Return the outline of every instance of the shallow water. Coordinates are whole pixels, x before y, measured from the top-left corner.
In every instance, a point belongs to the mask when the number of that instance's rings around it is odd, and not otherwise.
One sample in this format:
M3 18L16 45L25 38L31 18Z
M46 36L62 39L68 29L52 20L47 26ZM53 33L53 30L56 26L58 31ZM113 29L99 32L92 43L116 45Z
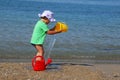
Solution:
M46 9L50 9L50 10L54 11L56 20L58 21L62 21L68 24L70 30L66 33L62 33L57 35L55 35L56 41L54 47L52 48L51 55L49 55L53 58L76 58L81 59L81 55L85 59L84 57L88 56L88 58L93 59L101 59L99 60L105 59L109 60L109 59L113 60L114 59L116 60L120 59L120 42L119 44L120 38L120 14L119 16L120 10L120 0L103 0L101 1L97 0L91 1L93 0L85 0L87 1L81 0L82 1L77 0L73 1L74 0L69 0L69 2L65 1L60 1L52 0L54 1L44 0L40 1L36 0L1 0L0 3L0 18L1 16L0 23L0 58L7 59L5 58L18 59L23 59L21 58L27 59L32 58L35 54L35 50L30 44L30 40L33 29L35 24L38 19L38 18L37 14L42 11ZM44 46L45 47L46 55L44 56L48 55L49 51L49 45L51 40L53 40L54 36L47 36ZM52 22L49 26L50 28L56 24ZM90 57L93 56L92 58Z

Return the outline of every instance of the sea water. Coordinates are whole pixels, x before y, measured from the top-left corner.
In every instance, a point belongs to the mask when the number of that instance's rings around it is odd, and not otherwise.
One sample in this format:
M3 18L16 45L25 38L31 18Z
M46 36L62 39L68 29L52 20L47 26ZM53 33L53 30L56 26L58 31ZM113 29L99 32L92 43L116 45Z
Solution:
M53 47L50 55L52 58L63 59L86 59L91 58L89 59L108 60L119 60L120 58L120 0L0 0L0 58L3 59L30 59L36 54L36 50L34 48L30 43L30 41L32 33L34 26L39 19L38 14L39 13L40 13L44 10L50 10L54 12L54 15L57 21L65 22L69 27L69 28L68 32L55 35L48 35L46 38L44 45L45 51L45 55L50 52L49 51L49 45L55 36L56 40L56 41ZM56 23L50 23L48 28L52 28L55 24Z

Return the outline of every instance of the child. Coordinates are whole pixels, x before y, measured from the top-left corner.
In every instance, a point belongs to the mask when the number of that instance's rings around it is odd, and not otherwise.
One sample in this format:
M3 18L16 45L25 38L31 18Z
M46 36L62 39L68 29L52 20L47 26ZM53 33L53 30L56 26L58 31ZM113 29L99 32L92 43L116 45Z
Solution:
M37 52L36 56L44 56L44 50L43 45L46 34L52 35L55 34L62 32L60 31L55 31L54 28L50 29L48 29L48 25L50 22L54 22L55 20L53 16L53 12L52 12L49 10L45 10L42 14L38 14L38 16L42 19L38 21L35 26L33 32L31 40L31 44L36 48Z

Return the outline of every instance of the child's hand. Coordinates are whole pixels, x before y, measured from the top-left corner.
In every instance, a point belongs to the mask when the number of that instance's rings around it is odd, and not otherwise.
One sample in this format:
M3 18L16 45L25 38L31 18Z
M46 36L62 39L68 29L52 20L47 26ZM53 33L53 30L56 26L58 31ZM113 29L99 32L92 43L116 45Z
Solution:
M62 30L56 31L58 30L54 30L58 33L62 33Z
M56 31L57 33L61 33L63 31L61 30L57 30L55 25L52 29L49 30Z

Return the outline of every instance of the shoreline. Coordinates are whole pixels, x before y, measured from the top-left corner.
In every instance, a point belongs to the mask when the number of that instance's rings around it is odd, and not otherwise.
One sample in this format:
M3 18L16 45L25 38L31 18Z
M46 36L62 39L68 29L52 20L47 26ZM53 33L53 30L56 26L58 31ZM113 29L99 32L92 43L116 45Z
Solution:
M82 64L120 64L120 60L101 60L87 59L52 59L54 63L69 63ZM0 59L0 63L9 62L17 62L15 63L24 62L22 63L26 62L30 62L33 60L31 59Z

